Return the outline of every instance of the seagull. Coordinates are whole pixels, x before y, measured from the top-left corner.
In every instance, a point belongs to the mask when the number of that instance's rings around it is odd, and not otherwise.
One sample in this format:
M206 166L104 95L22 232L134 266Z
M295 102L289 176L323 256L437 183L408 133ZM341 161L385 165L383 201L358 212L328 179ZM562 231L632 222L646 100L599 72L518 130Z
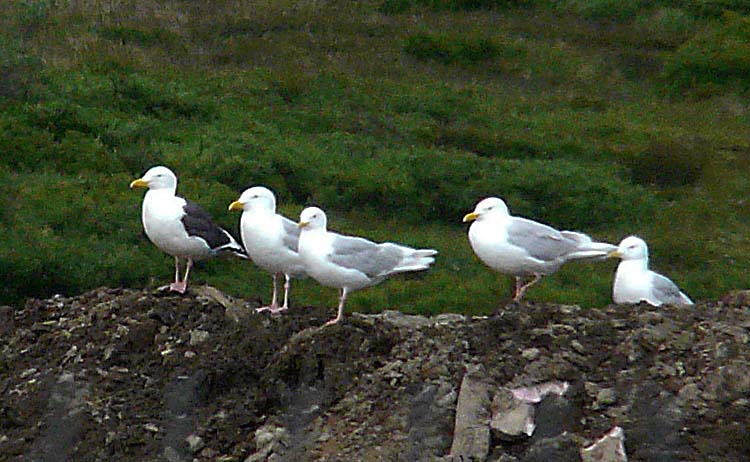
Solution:
M490 197L480 201L473 212L466 214L463 218L463 222L473 222L469 228L468 237L474 252L487 266L501 273L512 275L516 278L514 301L519 301L527 289L539 281L543 275L549 275L558 270L563 263L573 259L604 258L617 247L607 243L595 242L586 234L569 231L559 231L549 226L525 218L512 216L503 200L496 197ZM533 275L533 279L526 284L522 283L523 277Z
M298 225L302 230L299 242L299 253L304 263L307 274L323 285L341 289L337 317L327 322L325 326L337 323L343 319L345 301L350 292L376 285L393 274L427 269L434 261L433 256L439 252L432 249L416 249L392 243L375 243L363 238L346 236L327 231L327 217L322 209L315 207L308 207L301 212Z
M669 278L648 269L648 248L646 242L637 236L629 236L621 241L617 249L609 253L607 257L621 258L616 273L613 286L613 299L616 304L638 303L645 301L654 306L659 306L663 304L684 305L692 305L693 301L684 293Z
M288 297L291 277L299 278L306 276L304 265L298 251L300 229L295 222L276 213L276 200L273 192L263 186L256 186L245 190L238 199L229 205L229 210L243 210L240 220L240 232L243 244L251 260L259 267L273 275L273 292L271 305L256 309L257 312L268 311L275 314L288 309ZM285 279L283 305L278 307L278 277L283 274Z
M229 232L215 224L208 213L195 203L176 195L177 177L168 167L156 166L148 170L142 177L131 182L129 188L142 187L148 188L143 201L142 210L142 222L146 235L156 247L175 258L175 281L169 286L170 290L185 294L189 273L194 261L202 260L224 252L232 253L242 258L247 258L245 251ZM180 281L180 259L187 260L184 278Z

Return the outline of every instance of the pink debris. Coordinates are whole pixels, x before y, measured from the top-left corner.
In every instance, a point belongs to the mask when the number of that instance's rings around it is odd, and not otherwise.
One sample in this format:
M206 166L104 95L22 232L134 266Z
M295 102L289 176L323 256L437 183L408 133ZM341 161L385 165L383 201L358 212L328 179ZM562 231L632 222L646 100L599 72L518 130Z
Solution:
M569 382L548 382L542 384L529 387L522 387L511 390L515 398L529 404L539 403L547 394L554 394L561 396L569 389Z

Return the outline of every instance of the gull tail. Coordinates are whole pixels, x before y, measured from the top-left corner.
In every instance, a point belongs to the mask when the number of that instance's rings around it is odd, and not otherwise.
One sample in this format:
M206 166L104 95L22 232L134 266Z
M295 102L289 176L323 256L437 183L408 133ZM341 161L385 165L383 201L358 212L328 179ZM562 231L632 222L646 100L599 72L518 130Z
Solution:
M230 253L240 258L244 259L248 259L249 257L246 251L242 245L234 238L230 232L222 228L222 230L227 237L229 241L220 246L213 249L218 253Z
M587 259L591 258L596 259L603 259L607 257L607 254L617 249L617 246L607 243L594 241L587 235L582 233L570 231L562 231L561 234L567 239L576 243L577 250L566 255L566 260L575 259Z
M397 266L390 272L394 273L399 272L417 271L427 269L434 261L434 257L439 251L432 249L423 249L415 250L406 248L404 256Z
M680 305L693 305L694 303L690 298L688 295L681 291L680 292L679 294L680 298Z

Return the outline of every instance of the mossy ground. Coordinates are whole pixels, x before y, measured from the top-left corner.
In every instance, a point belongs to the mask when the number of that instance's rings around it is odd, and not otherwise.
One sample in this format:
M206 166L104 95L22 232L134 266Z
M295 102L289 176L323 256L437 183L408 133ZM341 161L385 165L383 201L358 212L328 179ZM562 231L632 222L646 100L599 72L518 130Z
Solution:
M614 242L638 233L650 243L653 267L669 275L695 299L710 299L747 284L748 156L750 149L747 62L748 11L742 2L470 1L267 2L39 1L7 1L0 9L0 215L0 302L15 303L26 297L75 292L105 284L135 287L162 285L172 277L172 261L144 239L139 222L140 194L127 189L128 182L156 163L166 164L178 172L181 193L204 205L222 225L235 228L239 217L225 210L246 186L263 183L276 191L281 211L295 219L303 206L316 204L329 211L330 227L341 232L441 250L434 268L423 274L399 278L353 296L349 308L368 312L392 308L418 313L449 311L489 313L510 293L511 279L491 272L472 255L460 218L487 194L504 197L514 213ZM601 306L609 302L614 262L569 265L528 293L530 300ZM191 277L244 297L268 299L271 278L244 261L216 260L201 265ZM335 292L307 280L293 284L294 304L335 305Z

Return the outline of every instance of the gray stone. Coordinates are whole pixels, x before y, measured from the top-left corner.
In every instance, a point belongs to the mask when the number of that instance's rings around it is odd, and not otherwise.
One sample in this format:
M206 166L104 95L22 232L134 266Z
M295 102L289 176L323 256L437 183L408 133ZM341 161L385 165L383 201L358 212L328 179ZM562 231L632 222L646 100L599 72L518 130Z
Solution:
M534 419L534 406L515 398L510 390L503 389L494 396L491 406L491 416L490 427L504 435L512 437L524 435L531 436L535 428Z
M196 453L201 450L205 447L205 443L203 439L199 436L194 434L190 434L186 439L189 448L192 453Z
M617 402L617 397L614 388L603 388L597 391L596 399L594 405L595 408L600 408L612 405Z
M281 460L280 458L286 451L289 445L289 434L286 428L277 426L272 424L267 424L258 428L255 432L255 438L256 452L245 459L245 462L257 462L275 460Z
M549 462L556 461L565 462L577 462L581 460L579 452L579 447L578 443L572 435L566 432L551 438L543 438L533 443L520 460L522 462Z
M164 448L163 453L164 459L168 462L181 462L182 458L180 457L179 453L175 448L168 446Z
M490 448L490 428L488 424L490 413L490 390L492 386L474 377L472 373L466 373L463 378L459 392L455 420L454 437L451 449L451 456L460 460L485 461Z
M536 407L535 422L537 427L533 438L547 438L562 434L566 432L575 432L579 426L582 417L583 397L583 384L575 383L572 387L560 387L555 389L558 391L564 389L568 392L562 394L555 392L547 393L544 398Z
M190 335L189 344L190 346L194 346L206 342L210 336L209 332L199 329L195 329L190 331Z
M625 452L624 443L625 438L623 429L617 425L601 438L594 443L581 449L581 456L582 462L627 462L627 456Z
M511 455L507 454L501 454L495 458L491 459L491 462L518 462L517 458Z
M540 349L535 347L531 347L533 348L527 348L521 351L521 357L527 360L532 361L538 358L540 354Z

